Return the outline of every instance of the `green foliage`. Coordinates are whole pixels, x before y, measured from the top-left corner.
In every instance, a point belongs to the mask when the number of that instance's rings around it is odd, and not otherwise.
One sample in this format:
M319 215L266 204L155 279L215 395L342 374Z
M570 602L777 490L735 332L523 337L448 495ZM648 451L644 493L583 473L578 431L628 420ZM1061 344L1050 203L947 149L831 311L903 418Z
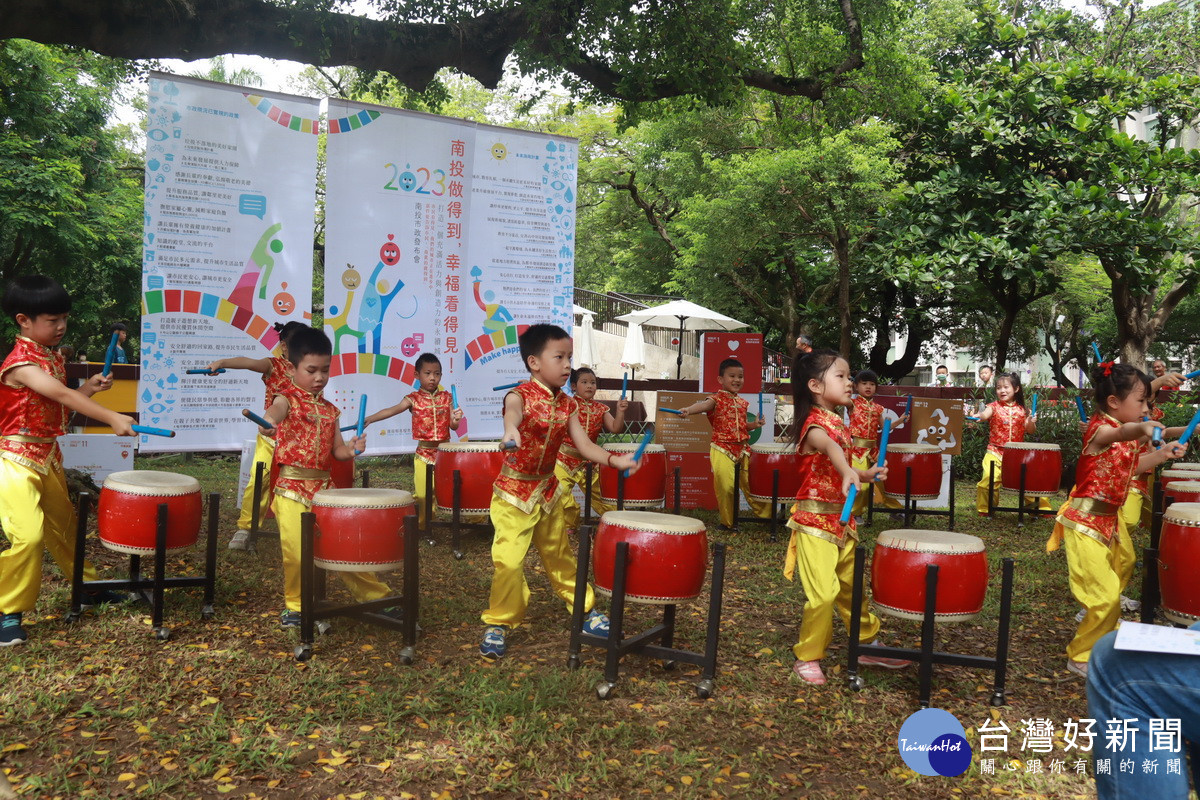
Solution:
M0 278L5 282L20 274L47 273L64 284L74 299L72 328L64 342L95 355L108 344L108 323L119 320L134 324L140 313L142 197L140 157L127 149L128 131L107 126L113 95L133 70L125 63L18 40L0 42Z

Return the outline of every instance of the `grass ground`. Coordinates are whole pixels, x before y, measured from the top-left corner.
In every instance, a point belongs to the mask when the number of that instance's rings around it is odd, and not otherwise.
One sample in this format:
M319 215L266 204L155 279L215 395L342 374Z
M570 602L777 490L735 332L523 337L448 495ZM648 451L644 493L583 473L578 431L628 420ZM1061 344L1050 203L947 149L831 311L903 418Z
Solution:
M974 486L960 485L958 529L984 537L993 572L987 607L979 620L939 630L939 649L987 654L995 641L1000 558L1011 554L1018 560L1007 706L990 709L990 673L938 667L934 703L962 720L977 754L970 770L959 778L922 777L905 768L896 750L899 726L916 708L916 671L865 670L866 689L850 692L842 678L846 639L839 623L823 687L802 686L788 679L803 594L781 576L784 543L769 543L765 528L748 524L739 535L709 534L730 543L717 691L709 701L695 697L696 668L664 671L657 662L627 658L615 699L600 702L591 690L603 669L598 650L586 651L583 670L566 671L567 618L532 553L526 566L534 596L527 623L511 639L510 657L491 665L476 654L490 575L489 543L473 537L457 562L443 543L422 552L422 636L413 666L400 666L397 635L344 620L318 641L314 659L301 665L291 657L296 634L278 629L281 595L278 548L268 541L257 555L224 549L236 521L236 460L179 456L140 460L139 467L189 472L223 497L217 618L199 620L199 589L168 594L167 619L174 636L164 644L151 637L148 608L110 606L66 625L67 583L50 565L27 645L0 651L0 766L18 795L33 797L281 798L624 797L643 795L827 798L1092 797L1091 779L1073 772L1076 751L1064 751L1062 723L1087 715L1083 682L1065 673L1064 647L1074 628L1064 557L1043 552L1050 521L1039 520L1020 530L1013 515L981 521L972 510ZM981 774L976 727L995 715L1011 728L1008 751L994 754L996 774ZM1022 720L1049 718L1057 732L1052 754L1022 751ZM374 486L409 486L412 472L397 459L367 459ZM703 635L703 603L681 611L679 644L699 649ZM915 647L918 625L884 617L886 642ZM169 573L199 572L202 552L198 547L170 560ZM91 541L89 551L108 576L118 576L123 561ZM639 630L651 613L635 607L628 629ZM882 515L864 539L897 525ZM1052 773L1053 760L1065 761L1066 773ZM1039 757L1041 773L1024 763Z

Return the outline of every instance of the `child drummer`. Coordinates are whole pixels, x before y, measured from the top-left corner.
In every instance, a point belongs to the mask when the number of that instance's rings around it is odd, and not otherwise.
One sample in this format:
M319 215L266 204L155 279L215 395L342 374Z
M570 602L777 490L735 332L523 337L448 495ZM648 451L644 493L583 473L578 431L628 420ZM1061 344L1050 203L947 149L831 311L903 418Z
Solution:
M19 645L28 639L22 624L24 613L34 608L41 587L43 550L47 548L65 575L73 574L76 514L68 494L57 437L63 435L71 410L110 425L117 435L133 436L132 419L101 406L89 398L111 387L112 377L95 375L76 391L65 386L65 359L55 348L65 336L72 300L63 287L47 276L20 276L9 285L3 299L3 310L20 329L12 350L0 366L0 504L0 523L10 546L0 554L0 647ZM122 599L117 594L106 591L84 595L85 606ZM84 581L97 580L94 567L85 561Z
M732 530L736 524L737 510L733 503L734 478L736 465L740 464L740 489L753 513L760 518L770 518L771 502L752 498L749 489L749 454L750 430L763 427L765 421L758 417L751 423L747 422L748 402L738 395L745 380L743 364L735 359L729 358L719 362L718 373L719 391L705 399L679 410L680 415L686 417L696 413L707 413L712 429L712 440L710 448L710 461L721 526L725 530Z
M591 441L580 423L575 401L561 390L571 375L572 342L566 331L555 325L533 324L519 338L520 353L531 378L507 393L504 400L504 441L517 445L505 455L503 467L495 485L489 512L495 531L491 555L495 566L488 605L481 618L486 626L479 653L491 661L505 655L507 635L522 622L531 596L522 567L530 544L535 545L556 594L565 602L569 614L573 612L576 564L565 529L562 496L564 488L553 472L560 448L567 436L583 458L618 469L637 470L637 462L630 456L611 454ZM605 636L610 625L607 617L594 609L594 595L590 585L586 591L584 632Z
M590 440L595 442L602 430L611 433L617 433L624 430L624 416L630 402L624 399L618 400L616 415L611 413L607 405L594 399L597 389L597 380L594 371L585 366L571 372L570 386L574 395L580 424ZM591 495L591 508L598 516L613 508L601 500L598 481L593 473L590 486L584 486L587 476L583 456L569 443L565 443L559 452L554 472L564 487L563 498L565 526L568 532L573 532L578 524L580 509L572 490L575 485Z
M849 426L851 438L850 456L852 469L864 472L872 467L878 459L882 428L883 408L874 402L878 384L878 376L873 370L861 370L854 377L853 390L854 394ZM880 485L876 483L873 489L876 503L886 508L901 509L903 505L883 492ZM852 511L856 517L861 517L867 506L870 497L863 491L856 498ZM898 418L896 428L906 423L908 417L906 413Z
M417 504L419 526L423 530L426 525L426 488L429 470L434 466L439 443L450 441L449 430L457 430L464 415L461 409L455 408L452 394L441 388L442 365L434 353L423 353L417 358L416 369L419 381L419 388L405 396L399 403L368 416L365 421L369 424L387 419L406 411L412 411L412 436L418 443L414 460L414 496Z
M263 358L233 357L216 360L208 365L208 373L215 375L221 369L249 370L260 374L265 387L264 409L269 408L276 395L290 384L292 365L288 359L288 337L297 330L310 327L296 321L291 321L281 326L277 323L275 327L279 335L279 356L273 355ZM252 519L254 487L253 478L247 485L244 492L236 530L227 547L232 550L247 550ZM262 463L264 476L269 479L274 456L275 442L272 433L265 435L260 432L256 438L253 470L257 471L257 464ZM260 486L259 507L259 518L263 519L271 503L272 489L269 485Z
M278 523L284 572L285 609L281 614L281 627L294 628L300 625L301 595L300 584L301 515L311 509L313 497L317 492L331 486L330 469L333 459L348 461L365 448L365 437L358 437L345 444L339 431L339 409L322 396L330 374L332 344L321 330L303 327L290 336L288 350L293 372L288 385L275 396L263 417L274 426L276 442L275 455L279 468L272 507ZM337 572L358 603L367 602L387 596L390 590L372 572Z

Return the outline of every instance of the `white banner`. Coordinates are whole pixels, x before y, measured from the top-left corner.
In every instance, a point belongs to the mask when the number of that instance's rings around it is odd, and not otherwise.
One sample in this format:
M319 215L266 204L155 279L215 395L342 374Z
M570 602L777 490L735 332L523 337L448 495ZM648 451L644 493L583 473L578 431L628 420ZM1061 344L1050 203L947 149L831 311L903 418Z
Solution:
M336 353L327 397L343 410L343 423L354 422L362 393L367 395L369 414L399 402L414 386L416 357L431 351L442 361L444 386L454 386L467 417L457 434L477 439L498 438L502 431L499 398L493 387L526 377L516 345L519 332L534 322L554 322L570 330L573 286L574 210L577 141L406 111L330 100L327 153L325 322ZM411 421L399 416L371 429L370 453L412 452Z
M319 105L315 100L151 72L148 105L143 269L142 368L137 407L143 424L176 430L175 439L141 436L141 451L237 450L256 429L238 413L242 407L260 410L264 387L257 373L231 371L215 378L184 373L229 356L266 357L278 344L272 323L311 319L312 251Z
M64 468L80 470L90 475L97 484L101 484L108 475L114 472L134 469L134 463L137 446L136 437L116 436L109 434L69 434L58 437L58 442L62 451ZM95 503L99 498L92 498Z

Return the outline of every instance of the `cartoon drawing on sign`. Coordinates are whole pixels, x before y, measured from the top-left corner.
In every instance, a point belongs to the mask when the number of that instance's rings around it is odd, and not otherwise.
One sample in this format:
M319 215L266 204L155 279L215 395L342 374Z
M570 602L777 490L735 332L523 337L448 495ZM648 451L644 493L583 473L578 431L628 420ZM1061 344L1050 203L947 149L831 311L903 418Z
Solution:
M478 307L484 311L486 315L483 325L484 332L489 334L504 330L513 320L513 316L506 307L495 302L495 293L491 290L481 292L483 270L478 266L474 266L471 270L474 298Z
M333 355L340 354L340 341L343 336L350 335L360 340L364 332L349 328L348 321L355 294L361 282L361 277L357 270L349 262L342 274L342 285L347 291L344 304L340 312L337 305L332 305L328 308L330 315L326 319L325 324L332 332L330 337L333 345Z
M282 223L277 223L267 228L254 247L249 258L246 262L243 273L228 298L230 302L242 308L253 311L254 296L261 277L262 282L261 297L265 298L266 285L275 263L274 255L283 251L283 242L275 236L282 229Z
M950 418L942 408L935 408L930 412L931 424L919 430L916 441L920 444L933 444L944 450L951 450L957 447L957 438L952 432L948 433Z
M380 280L380 275L385 267L395 266L399 263L401 256L400 247L394 243L394 234L388 234L388 241L381 246L379 254L380 259L365 287L362 301L359 310L358 327L363 333L358 348L360 353L370 352L376 354L380 353L383 323L388 307L396 296L406 284L398 278L394 287L388 292L388 280ZM412 313L400 316L407 319L416 314L417 306L415 299ZM371 334L371 350L367 349L366 333Z

